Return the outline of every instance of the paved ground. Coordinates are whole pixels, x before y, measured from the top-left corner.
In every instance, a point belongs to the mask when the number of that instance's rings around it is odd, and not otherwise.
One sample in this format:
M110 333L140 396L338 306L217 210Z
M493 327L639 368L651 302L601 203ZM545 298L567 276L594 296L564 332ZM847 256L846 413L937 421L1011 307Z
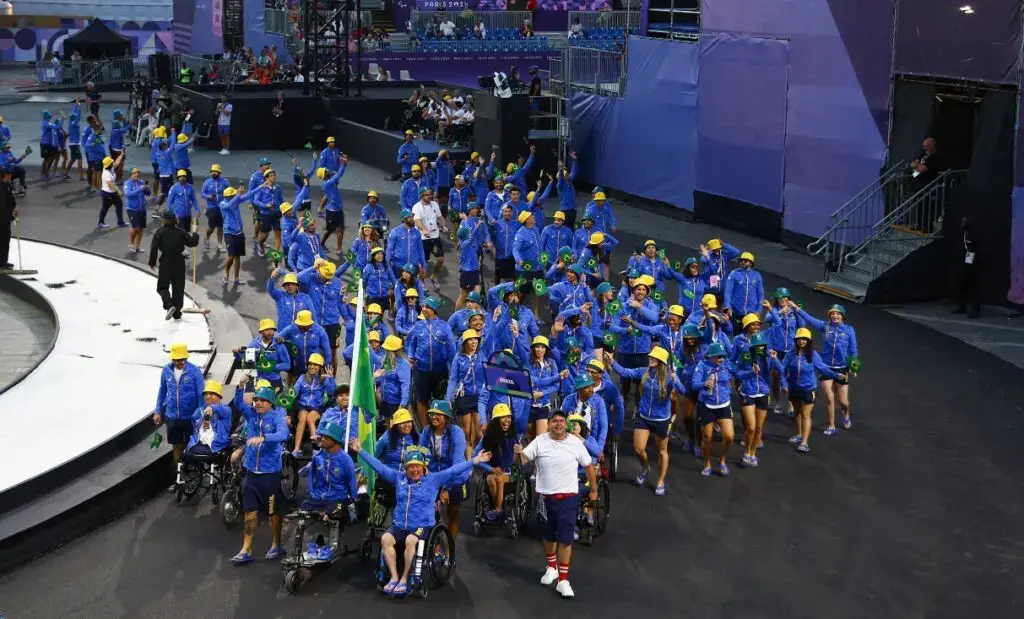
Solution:
M437 612L459 617L620 616L627 613L701 617L1018 617L1024 596L1024 539L1018 531L1024 491L1016 460L1023 436L1021 372L1009 364L932 329L872 307L849 307L850 320L858 328L865 368L854 387L855 428L832 439L820 435L821 409L810 455L798 456L784 443L791 430L781 419L772 419L760 470L736 470L730 478L700 479L696 460L674 450L667 497L619 483L614 486L611 530L594 548L578 550L572 572L578 600L564 604L536 583L543 562L538 545L530 540L511 541L489 531L481 540L465 535L458 543L459 572L454 586L434 593L429 600L388 603L372 592L371 569L355 564L340 565L292 599L281 592L279 567L263 562L238 570L226 561L237 550L240 533L226 531L208 506L177 508L166 498L154 500L90 535L0 579L0 612L10 617L317 617L344 611L406 618ZM674 260L691 254L696 243L718 234L758 255L769 288L788 284L813 314L822 315L833 300L802 285L818 275L813 261L774 245L621 207L620 238L627 248L657 238ZM93 230L98 199L82 202L79 184L34 186L25 205L21 233L125 257L126 232ZM242 266L250 285L237 290L220 288L218 262L210 256L199 261L199 283L253 321L272 312L271 300L260 290L268 271L266 263L250 256ZM383 172L370 170L346 177L345 199L357 204L366 183L377 183ZM257 154L234 155L227 175L244 173ZM446 296L454 292L451 277L443 281ZM636 465L626 460L625 474L636 474ZM258 549L267 545L266 531L260 531ZM398 185L376 185L391 195Z
M5 353L0 356L0 391L26 374L45 354L54 335L54 323L46 314L28 302L6 292L0 292L0 314L3 318L0 322L0 341L4 342Z

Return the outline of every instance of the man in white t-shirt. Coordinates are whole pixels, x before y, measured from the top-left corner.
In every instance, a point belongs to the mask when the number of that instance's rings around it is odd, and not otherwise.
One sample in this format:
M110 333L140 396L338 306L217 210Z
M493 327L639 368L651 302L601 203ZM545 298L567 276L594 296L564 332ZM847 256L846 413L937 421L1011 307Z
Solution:
M421 233L424 253L427 260L434 256L435 260L430 279L434 290L439 293L440 289L438 278L444 263L444 251L443 242L440 236L441 231L447 232L447 227L443 215L437 202L433 201L433 192L427 187L421 187L419 191L420 200L412 208L414 223Z
M219 154L224 155L230 154L230 134L231 116L233 109L231 102L230 104L226 94L222 94L221 99L216 108L216 112L218 116L218 133L222 147L222 149Z
M440 24L439 29L443 37L449 39L454 38L456 27L454 23L450 19L446 19L445 21Z
M568 575L579 507L580 494L579 467L584 467L590 487L589 500L597 501L597 478L592 459L581 439L567 432L565 413L557 410L552 412L548 420L548 432L540 435L524 448L516 444L515 449L524 463L531 461L535 462L536 472L536 491L543 501L546 514L546 524L542 537L546 558L546 568L540 584L549 585L557 580L556 591L564 598L575 597L568 579Z
M124 159L123 151L117 158L105 157L102 162L103 166L101 177L101 196L102 200L97 229L103 229L109 227L105 222L105 218L110 208L114 207L119 227L124 227L128 225L123 219L123 205L116 180L116 168Z

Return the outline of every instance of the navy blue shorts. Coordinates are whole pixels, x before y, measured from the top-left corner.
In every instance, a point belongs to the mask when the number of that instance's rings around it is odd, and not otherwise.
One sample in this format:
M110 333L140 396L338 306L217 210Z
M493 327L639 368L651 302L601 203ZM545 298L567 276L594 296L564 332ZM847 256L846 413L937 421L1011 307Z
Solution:
M262 233L268 233L272 230L279 231L281 230L281 214L279 213L260 213L260 228Z
M223 227L223 219L221 211L218 207L214 209L208 209L206 213L208 225L209 228L218 228Z
M478 394L474 394L472 395L465 395L455 398L454 403L454 412L457 416L461 417L468 414L476 414L478 406Z
M390 420L391 418L398 409L402 407L400 403L391 403L382 401L380 407L380 413L384 419Z
M704 426L722 420L731 420L733 415L731 406L727 406L719 408L709 408L703 402L699 402L697 406L696 417L699 425Z
M546 420L548 419L551 413L551 409L550 404L546 406L531 406L529 417L529 421Z
M443 489L448 491L448 504L455 506L461 505L468 497L468 483L464 483L456 486L448 486Z
M766 395L754 397L749 397L741 394L742 396L742 402L743 406L749 406L753 405L756 409L763 410L767 410L769 406L769 397Z
M635 423L635 429L646 430L657 437L663 439L667 437L669 433L669 428L670 420L654 421L638 416Z
M140 211L130 210L127 213L131 228L141 229L145 229L148 215L145 210Z
M257 474L247 470L242 485L242 497L243 511L247 513L260 511L268 515L275 515L284 501L281 489L281 472Z
M579 510L579 496L575 494L562 498L556 498L550 495L542 495L546 512L546 520L542 536L543 540L550 542L556 542L563 545L571 545L574 540L575 528Z
M388 528L386 532L391 534L399 544L404 544L407 536L412 535L416 536L417 538L424 539L427 529L422 527L411 529L404 529L393 525Z
M226 137L230 135L230 125L222 125L218 124L217 127L218 131L218 135L222 137Z
M332 349L338 347L340 341L341 329L340 324L335 324L331 325L323 325L328 337L329 341L331 343Z
M846 373L850 370L845 366L838 366L836 367L831 367L832 370L838 374L842 373ZM838 378L833 381L840 385L845 385L849 383L849 379Z
M89 169L94 172L102 172L103 168L102 161L90 160L89 159L88 164Z
M242 257L246 255L246 242L245 235L243 234L234 235L225 233L224 238L228 256L237 257Z
M347 520L347 515L346 502L342 501L336 501L314 500L308 498L303 500L300 506L300 510L310 512L325 513L329 515L339 513L346 514L345 520Z
M167 419L165 421L168 444L183 444L187 443L191 435L192 429L192 424L190 419L185 419L181 420L175 419Z
M413 369L412 374L415 390L416 402L426 402L430 400L442 381L448 376L448 371L436 371L432 372Z
M807 404L813 404L815 401L815 391L804 391L791 389L789 393L789 399L791 403L796 404L800 403Z
M422 244L425 258L430 259L431 257L440 258L444 258L444 250L443 243L440 237L435 239L422 239Z
M459 287L463 290L472 290L481 283L481 277L479 269L474 271L460 271Z
M345 228L345 222L344 211L340 209L336 210L326 210L326 231L328 235L336 230Z
M80 145L69 145L70 153L70 160L73 161L78 160L82 160L82 154Z

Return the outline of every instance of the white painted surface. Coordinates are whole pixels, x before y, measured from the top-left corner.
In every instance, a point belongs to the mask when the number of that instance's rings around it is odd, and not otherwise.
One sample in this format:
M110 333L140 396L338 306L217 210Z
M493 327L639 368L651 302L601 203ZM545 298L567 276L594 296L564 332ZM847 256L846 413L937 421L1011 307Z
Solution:
M54 350L21 382L0 397L0 493L85 454L149 416L154 406L162 367L167 363L170 343L187 342L192 362L204 368L212 350L212 336L205 315L186 313L181 321L166 321L155 287L157 281L152 275L117 261L62 247L22 240L23 264L40 272L36 276L20 277L45 296L57 312L59 328ZM191 299L186 296L186 307L196 307Z

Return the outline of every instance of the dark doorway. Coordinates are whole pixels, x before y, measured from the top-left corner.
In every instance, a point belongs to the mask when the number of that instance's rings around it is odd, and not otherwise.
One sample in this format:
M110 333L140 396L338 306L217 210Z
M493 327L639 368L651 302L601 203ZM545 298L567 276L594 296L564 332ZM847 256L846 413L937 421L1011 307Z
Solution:
M943 157L944 164L947 169L957 170L970 169L974 143L975 128L980 108L981 98L973 95L956 93L937 93L934 98L934 116L928 134L936 140Z

